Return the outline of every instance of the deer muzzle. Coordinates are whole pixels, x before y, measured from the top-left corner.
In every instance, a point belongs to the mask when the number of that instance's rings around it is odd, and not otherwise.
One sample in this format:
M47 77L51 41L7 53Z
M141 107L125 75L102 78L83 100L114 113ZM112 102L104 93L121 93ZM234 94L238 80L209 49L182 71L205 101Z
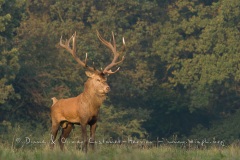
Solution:
M107 86L105 88L105 92L107 93L111 91L109 90L111 90L109 86Z

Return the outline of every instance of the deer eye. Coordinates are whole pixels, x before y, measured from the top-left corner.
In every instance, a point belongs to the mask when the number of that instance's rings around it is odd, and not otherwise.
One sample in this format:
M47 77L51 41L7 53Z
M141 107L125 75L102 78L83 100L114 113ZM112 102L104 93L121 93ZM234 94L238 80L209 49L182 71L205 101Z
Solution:
M96 80L99 82L101 82L101 80L99 79Z

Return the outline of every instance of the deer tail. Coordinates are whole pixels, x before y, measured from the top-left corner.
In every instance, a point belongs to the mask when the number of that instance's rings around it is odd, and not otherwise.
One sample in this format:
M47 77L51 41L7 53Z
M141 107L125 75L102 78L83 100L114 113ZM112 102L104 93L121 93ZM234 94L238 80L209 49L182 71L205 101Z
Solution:
M53 102L52 106L59 100L55 97L53 97L51 98Z

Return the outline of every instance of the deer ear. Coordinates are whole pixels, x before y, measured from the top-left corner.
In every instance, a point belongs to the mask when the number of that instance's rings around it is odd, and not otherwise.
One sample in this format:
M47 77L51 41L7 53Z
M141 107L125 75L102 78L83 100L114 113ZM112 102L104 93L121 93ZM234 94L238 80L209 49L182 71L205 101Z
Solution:
M85 73L88 77L92 77L94 74L94 72L89 71L85 71Z

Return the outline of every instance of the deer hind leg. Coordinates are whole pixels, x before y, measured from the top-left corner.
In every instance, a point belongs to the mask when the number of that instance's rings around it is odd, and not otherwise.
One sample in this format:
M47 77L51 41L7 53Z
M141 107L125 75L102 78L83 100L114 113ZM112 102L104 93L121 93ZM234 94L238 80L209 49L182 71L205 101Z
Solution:
M59 126L59 124L57 123L53 123L52 126L51 137L50 148L53 149L55 144L55 140L58 132Z
M66 139L69 135L72 130L73 126L73 124L71 123L67 123L65 127L66 128L62 128L62 133L59 139L60 149L63 150L64 149L64 145L66 141Z

